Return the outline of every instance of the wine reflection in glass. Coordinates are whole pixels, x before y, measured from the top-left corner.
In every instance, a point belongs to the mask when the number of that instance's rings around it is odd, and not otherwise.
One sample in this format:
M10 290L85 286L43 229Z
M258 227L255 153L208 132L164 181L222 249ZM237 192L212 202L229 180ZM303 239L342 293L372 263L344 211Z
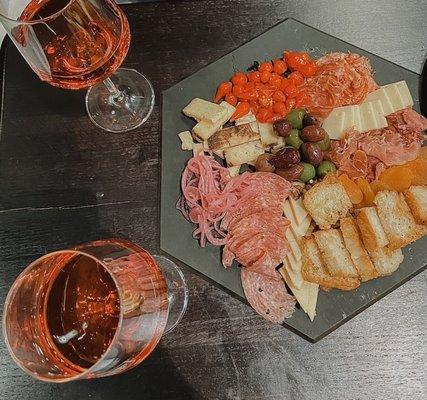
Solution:
M113 0L0 0L0 21L11 39L30 66L43 81L64 89L80 89L89 88L86 97L86 106L89 117L98 127L114 133L121 133L137 128L148 119L153 109L155 97L152 85L146 77L133 69L119 68L127 54L130 43L130 30L128 21L124 13Z

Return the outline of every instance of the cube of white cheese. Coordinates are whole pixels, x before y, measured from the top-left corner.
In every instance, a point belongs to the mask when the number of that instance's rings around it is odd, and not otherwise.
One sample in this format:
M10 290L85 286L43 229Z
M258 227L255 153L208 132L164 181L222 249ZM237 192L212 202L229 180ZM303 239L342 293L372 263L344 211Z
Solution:
M227 168L229 172L231 177L235 177L235 176L239 175L240 170L241 166L239 164L238 166L234 166L230 167Z
M396 85L392 84L388 85L386 85L382 87L384 90L392 105L393 111L394 112L401 110L406 107L405 106L405 102Z
M182 150L193 150L193 138L190 131L182 131L184 132L180 132L178 135L181 141L181 146Z
M206 121L215 124L219 122L227 112L226 108L220 105L198 98L194 98L183 110L184 114L198 121Z
M376 100L380 100L381 103L384 111L384 115L388 115L394 112L394 110L393 106L384 89L382 87L368 94L364 102L370 102Z
M346 117L345 112L334 108L330 114L323 122L322 126L326 131L331 139L340 139L343 131L344 122ZM337 113L333 111L338 110Z
M273 125L270 123L258 123L259 132L261 139L261 143L265 146L267 146L275 144L278 142L279 136L274 132Z

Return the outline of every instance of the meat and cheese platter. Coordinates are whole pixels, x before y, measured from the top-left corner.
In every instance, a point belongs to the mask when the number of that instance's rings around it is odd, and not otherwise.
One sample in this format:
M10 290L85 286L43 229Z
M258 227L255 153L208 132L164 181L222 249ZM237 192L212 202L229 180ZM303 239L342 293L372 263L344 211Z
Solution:
M427 200L427 152L423 145L427 121L419 112L418 75L294 20L288 19L188 78L163 93L161 220L161 248L247 303L266 320L286 326L311 341L316 341L424 269L426 262Z

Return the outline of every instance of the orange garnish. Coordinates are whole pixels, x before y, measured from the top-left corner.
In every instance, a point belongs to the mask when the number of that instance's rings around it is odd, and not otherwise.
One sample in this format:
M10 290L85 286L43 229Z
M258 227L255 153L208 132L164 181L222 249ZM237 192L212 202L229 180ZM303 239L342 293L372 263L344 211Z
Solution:
M341 174L338 178L345 189L352 203L355 204L361 203L363 199L363 194L361 190L358 185L349 178L347 174Z
M356 183L362 192L363 194L363 203L367 205L365 206L369 206L373 205L374 197L375 199L375 194L372 189L368 181L364 178L356 178Z

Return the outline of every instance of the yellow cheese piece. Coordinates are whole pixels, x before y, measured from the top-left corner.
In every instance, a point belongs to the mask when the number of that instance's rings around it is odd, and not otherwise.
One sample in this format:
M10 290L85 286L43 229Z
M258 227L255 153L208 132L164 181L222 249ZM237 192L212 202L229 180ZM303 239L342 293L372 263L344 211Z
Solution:
M302 255L301 250L297 241L294 235L293 234L291 229L287 229L285 235L289 243L292 254L294 255L297 260L301 259Z
M298 259L290 252L288 252L286 256L286 258L288 261L291 268L296 272L301 272L302 264L302 259Z
M182 150L193 150L193 138L190 131L182 131L184 132L180 132L178 135L181 141L181 146Z
M297 223L294 216L289 200L285 200L283 207L285 217L290 221L291 225L297 225Z
M227 113L227 109L221 105L207 101L203 99L198 98L194 98L183 110L184 114L198 121L198 122L203 121L209 122L212 124L216 124L223 119L224 115Z
M392 103L393 112L400 110L404 108L405 108L405 102L400 93L396 85L392 84L390 84L382 87L384 90L386 95L390 101L391 105Z
M195 157L199 155L204 149L203 143L194 143L193 146L193 157Z
M289 266L287 261L285 260L284 259L283 265L285 266L281 268L282 277L283 275L285 279L285 281L291 282L293 286L299 289L301 289L303 285L304 282L302 276L300 272L296 272Z
M383 88L380 88L372 92L367 95L364 102L370 102L375 100L379 100L381 103L382 107L384 111L384 115L388 115L394 112L394 110L393 106L390 101Z
M231 178L232 177L239 175L240 170L241 166L239 164L238 166L234 166L226 168L229 170L230 174Z
M296 200L291 196L290 195L289 201L296 221L298 225L302 223L308 214L302 202L302 198L300 198Z
M311 216L307 215L307 216L300 225L291 225L292 230L298 241L302 237L306 234L311 222Z
M383 128L387 126L387 122L384 116L380 116L378 110L373 104L378 104L379 100L376 100L372 102L363 103L360 105L360 109L362 121L362 128L363 126L362 132L370 131L370 130Z
M293 283L286 269L283 266L279 271L286 283L289 287L301 307L304 311L309 317L312 322L316 315L316 309L319 289L319 285L309 282L303 281L301 287L301 288L296 287Z
M406 81L401 81L394 83L397 88L403 100L405 108L406 107L411 107L415 104L414 103L412 96L407 85Z

